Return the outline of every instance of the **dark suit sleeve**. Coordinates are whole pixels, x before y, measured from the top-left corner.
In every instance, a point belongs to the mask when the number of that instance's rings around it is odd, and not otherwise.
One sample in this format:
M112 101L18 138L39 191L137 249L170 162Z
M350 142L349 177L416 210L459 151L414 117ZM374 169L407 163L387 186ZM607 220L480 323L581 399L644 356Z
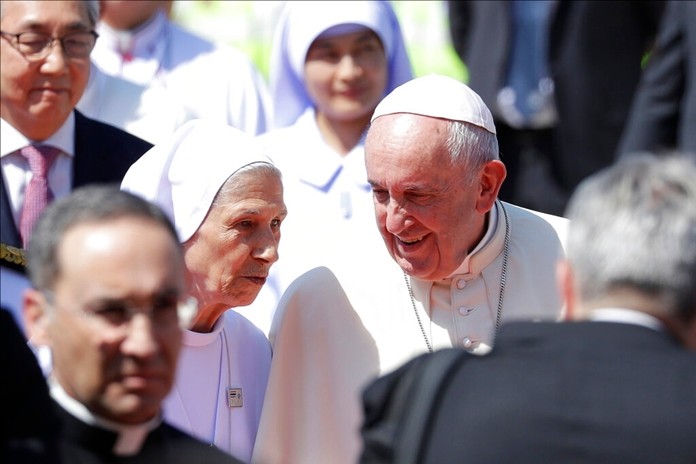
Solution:
M618 157L625 157L639 152L669 150L676 147L677 141L681 106L686 84L685 61L696 57L688 58L684 37L687 19L682 12L682 6L685 2L669 1L666 7L654 50L643 73L619 147ZM690 19L696 22L696 17Z

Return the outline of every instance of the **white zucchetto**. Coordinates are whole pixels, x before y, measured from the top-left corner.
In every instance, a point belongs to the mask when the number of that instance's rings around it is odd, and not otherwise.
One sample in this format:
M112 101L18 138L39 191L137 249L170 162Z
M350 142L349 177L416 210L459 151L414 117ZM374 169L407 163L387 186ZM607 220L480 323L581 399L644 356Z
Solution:
M437 118L466 122L481 127L494 134L496 130L490 111L478 94L465 84L453 78L441 75L433 74L413 79L396 88L381 101L374 111L371 122L381 116L399 113L408 113Z

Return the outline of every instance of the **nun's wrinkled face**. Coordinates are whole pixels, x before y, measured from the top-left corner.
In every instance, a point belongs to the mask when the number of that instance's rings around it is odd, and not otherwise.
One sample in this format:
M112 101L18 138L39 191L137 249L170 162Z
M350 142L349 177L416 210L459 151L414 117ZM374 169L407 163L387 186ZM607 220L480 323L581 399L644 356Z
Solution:
M280 226L286 215L281 179L275 172L267 170L254 170L234 174L221 189L208 214L195 234L184 244L185 260L193 294L199 302L199 320L211 316L213 321L228 308L248 305L252 303L266 281L271 265L277 261L280 236ZM194 331L198 322L194 322Z
M387 59L383 45L377 35L368 28L357 32L323 38L317 38L311 45L306 56L304 72L306 89L315 106L317 113L331 121L346 122L368 120L383 96L387 85L388 75Z

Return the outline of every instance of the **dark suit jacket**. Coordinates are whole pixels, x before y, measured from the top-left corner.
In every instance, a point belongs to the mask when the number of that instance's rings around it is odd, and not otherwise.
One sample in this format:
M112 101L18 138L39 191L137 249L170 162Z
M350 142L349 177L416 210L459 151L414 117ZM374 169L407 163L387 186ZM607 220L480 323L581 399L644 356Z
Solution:
M671 463L696 463L696 353L687 351L666 334L636 325L604 322L548 323L515 322L501 326L494 349L486 356L466 356L441 395L432 424L427 432L423 463L467 462L472 464L493 463L593 463ZM366 422L372 421L412 362L372 384L365 392Z
M73 189L82 186L95 183L114 183L119 184L130 166L143 154L151 148L152 144L115 127L106 124L86 117L75 110L75 152L73 168ZM22 244L18 229L14 221L3 175L0 179L0 242L13 246L21 248Z
M551 75L554 79L556 104L559 116L555 137L558 144L554 158L549 160L558 185L568 194L587 176L614 162L616 149L628 115L632 100L641 72L641 60L653 42L664 6L662 1L574 1L558 1L551 15L548 56ZM490 109L495 119L500 121L500 112L497 107L497 94L505 83L512 37L511 1L456 1L448 2L452 43L468 70L469 84L481 97Z
M647 65L636 94L630 117L619 148L619 155L624 156L644 151L677 150L696 154L696 2L668 1L654 52Z
M56 464L60 461L56 458L59 433L59 422L53 411L48 388L36 358L10 312L0 307L0 355L1 389L2 407L1 412L2 429L0 439L0 460L5 463L40 464Z
M132 464L190 464L194 463L209 464L242 464L238 460L227 454L196 439L167 423L163 423L149 434L139 454L126 458L117 458L111 453L117 438L116 434L104 429L86 424L73 416L54 402L55 407L62 422L63 430L60 454L64 463L77 464L125 463Z

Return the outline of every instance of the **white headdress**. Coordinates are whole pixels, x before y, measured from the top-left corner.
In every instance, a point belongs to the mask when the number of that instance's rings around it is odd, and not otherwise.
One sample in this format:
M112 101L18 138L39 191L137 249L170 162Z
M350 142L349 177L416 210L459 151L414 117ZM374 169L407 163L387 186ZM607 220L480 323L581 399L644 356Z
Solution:
M338 2L288 1L282 13L275 32L269 70L269 85L274 107L274 127L279 128L293 124L306 109L312 106L312 101L306 92L304 82L304 64L307 52L315 39L330 29L338 31L335 27L353 25L369 28L377 34L384 47L388 64L388 79L386 93L412 78L412 71L398 19L388 1L342 1ZM343 33L347 33L350 29L342 28Z
M173 222L182 243L189 239L199 227L205 218L219 189L231 175L243 167L256 162L272 163L270 159L262 154L250 136L235 128L221 123L204 120L192 120L181 126L169 139L157 144L132 165L122 181L121 189L138 195L160 206L169 216Z

